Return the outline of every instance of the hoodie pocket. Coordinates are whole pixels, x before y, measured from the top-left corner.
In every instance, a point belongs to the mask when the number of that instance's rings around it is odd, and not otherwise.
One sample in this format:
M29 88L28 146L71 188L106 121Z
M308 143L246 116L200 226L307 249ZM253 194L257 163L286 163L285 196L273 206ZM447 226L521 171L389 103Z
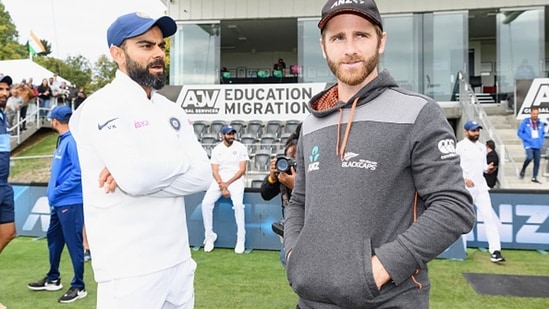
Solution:
M287 277L292 288L299 296L308 300L337 305L346 308L355 308L364 306L380 294L373 277L371 263L372 251L370 239L366 239L357 243L336 244L316 238L309 238L307 242L297 240L287 263Z

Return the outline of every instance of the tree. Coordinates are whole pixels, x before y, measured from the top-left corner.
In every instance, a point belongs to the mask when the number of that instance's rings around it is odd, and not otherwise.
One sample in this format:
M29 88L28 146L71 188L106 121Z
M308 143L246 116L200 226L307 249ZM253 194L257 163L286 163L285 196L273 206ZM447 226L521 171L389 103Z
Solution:
M47 56L51 54L52 53L52 49L51 45L47 40L41 39L40 40L46 51L38 53L34 56ZM29 45L29 41L27 41L26 46L27 46L27 50L30 50Z
M5 11L5 6L0 1L0 60L15 59L23 59L28 56L28 52L25 46L21 44L17 41L19 35L9 13Z
M88 60L80 55L81 56L69 57L65 61L51 57L38 57L34 58L34 61L42 66L55 73L74 84L88 88L92 81L92 69Z
M101 55L95 63L93 73L93 80L88 90L88 91L92 92L101 88L107 84L114 79L117 68L117 64L112 61L105 55Z

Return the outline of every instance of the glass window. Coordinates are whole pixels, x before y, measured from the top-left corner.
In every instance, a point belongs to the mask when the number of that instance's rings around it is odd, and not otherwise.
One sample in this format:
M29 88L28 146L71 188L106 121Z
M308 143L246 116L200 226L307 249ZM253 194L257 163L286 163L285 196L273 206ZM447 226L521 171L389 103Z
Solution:
M544 8L532 8L528 9L523 8L519 9L502 10L497 16L497 34L498 54L497 69L500 91L504 93L514 93L515 80L529 80L538 77L543 77L543 64L545 56L544 45Z
M199 24L178 24L179 29L171 40L172 45L170 57L170 85L177 85L200 84L214 84L219 82L220 37L219 22L207 22Z
M298 19L298 56L301 73L299 77L299 82L306 82L304 83L315 82L332 83L336 81L334 76L329 69L325 59L323 57L320 45L320 31L317 25L319 21L318 19Z
M423 89L422 80L417 78L419 77L420 43L419 28L417 25L419 18L411 15L403 15L387 16L383 18L383 26L384 30L387 34L387 40L384 53L382 54L379 69L382 70L386 68L397 82L399 86L412 91L419 92Z
M424 15L424 67L424 74L425 82L424 93L438 101L450 101L456 84L457 73L461 71L468 77L469 73L465 71L467 67L468 37L468 12L438 12L433 14L429 13Z

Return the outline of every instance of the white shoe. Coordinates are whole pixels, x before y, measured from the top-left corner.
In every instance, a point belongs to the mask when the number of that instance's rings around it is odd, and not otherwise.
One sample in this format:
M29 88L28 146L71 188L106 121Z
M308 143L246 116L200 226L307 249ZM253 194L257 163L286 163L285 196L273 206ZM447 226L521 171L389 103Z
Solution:
M234 251L237 254L243 254L245 250L245 245L244 241L237 241Z
M217 238L217 234L214 233L208 237L204 242L204 252L209 252L213 251L214 247L214 242L215 242Z

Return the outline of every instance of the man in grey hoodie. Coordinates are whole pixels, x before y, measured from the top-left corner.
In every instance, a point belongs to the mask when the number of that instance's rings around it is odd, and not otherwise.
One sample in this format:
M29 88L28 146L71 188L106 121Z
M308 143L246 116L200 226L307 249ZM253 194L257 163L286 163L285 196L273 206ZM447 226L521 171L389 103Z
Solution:
M402 308L407 307L428 308L430 287L427 264L472 228L474 221L471 197L465 187L458 156L455 151L455 135L439 105L427 97L401 89L387 71L377 72L378 57L384 50L386 39L378 9L373 0L355 1L329 0L323 8L320 23L322 52L338 83L313 97L309 104L311 115L304 120L298 144L296 180L291 200L286 210L285 239L288 281L298 295L300 308Z

